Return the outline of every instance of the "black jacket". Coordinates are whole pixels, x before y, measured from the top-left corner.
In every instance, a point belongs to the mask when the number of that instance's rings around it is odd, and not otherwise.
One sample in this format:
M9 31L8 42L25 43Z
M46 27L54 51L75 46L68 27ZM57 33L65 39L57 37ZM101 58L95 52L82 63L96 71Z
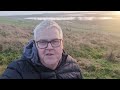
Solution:
M23 54L21 58L21 59L14 61L9 64L7 68L4 72L0 78L3 79L82 79L82 76L80 68L78 64L77 64L75 59L74 59L69 55L68 55L64 52L63 51L62 57L62 61L60 62L55 70L52 70L44 66L43 66L38 57L37 49L35 45L34 41L30 41L26 47L25 46Z

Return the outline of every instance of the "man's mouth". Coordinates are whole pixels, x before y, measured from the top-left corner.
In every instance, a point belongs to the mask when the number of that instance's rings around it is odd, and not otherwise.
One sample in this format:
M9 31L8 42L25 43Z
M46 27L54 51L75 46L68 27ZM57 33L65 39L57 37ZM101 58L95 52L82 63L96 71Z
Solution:
M45 55L50 56L54 55L55 54L48 53L48 54Z

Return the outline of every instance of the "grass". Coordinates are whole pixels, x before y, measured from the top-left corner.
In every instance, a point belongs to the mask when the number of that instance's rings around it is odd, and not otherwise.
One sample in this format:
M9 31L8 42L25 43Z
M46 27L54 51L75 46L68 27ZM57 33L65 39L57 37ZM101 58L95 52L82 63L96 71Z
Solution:
M0 65L0 76L2 74L7 67L7 65Z
M8 17L1 16L0 19L0 24L4 24L11 25L18 27L22 27L26 28L27 27L31 28L35 26L34 25L38 23L37 21L35 22L31 20L27 20L29 21L22 19L12 19Z
M91 21L79 21L75 20L77 21L56 21L62 28L63 29L64 37L64 48L66 52L76 59L81 68L83 75L84 79L120 79L120 30L119 32L120 24L119 26L120 20L116 20ZM32 33L34 28L38 23L38 21L34 21L30 20L26 21L27 20L22 20L12 19L4 17L0 17L0 75L4 71L7 65L12 61L20 57L22 53L23 47L32 37L33 33Z
M5 65L9 64L12 60L17 59L21 56L22 52L20 50L16 51L18 50L13 50L10 48L4 51L5 52L0 52L0 65Z

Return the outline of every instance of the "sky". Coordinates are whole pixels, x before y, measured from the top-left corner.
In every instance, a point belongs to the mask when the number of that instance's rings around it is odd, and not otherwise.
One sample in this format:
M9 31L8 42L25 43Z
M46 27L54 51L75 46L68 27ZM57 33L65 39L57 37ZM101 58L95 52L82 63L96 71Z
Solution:
M62 12L63 13L69 13L82 12L90 12L88 11L0 11L0 16L4 16L15 15L27 15L36 14L49 13L58 13Z
M0 16L11 16L11 15L31 15L31 14L42 14L42 13L76 13L76 12L98 13L102 11L0 11ZM113 14L117 14L120 15L120 11L115 11L113 12L113 11L105 11L106 14L108 13L108 14L112 14L113 13ZM110 13L109 12L110 12ZM111 13L112 12L112 13Z

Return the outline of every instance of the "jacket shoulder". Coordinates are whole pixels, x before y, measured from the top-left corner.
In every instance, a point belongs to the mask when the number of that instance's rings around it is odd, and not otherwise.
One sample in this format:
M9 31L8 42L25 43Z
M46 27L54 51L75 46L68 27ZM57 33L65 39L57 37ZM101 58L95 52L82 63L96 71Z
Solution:
M15 60L11 62L7 67L0 78L3 79L22 79L22 74L21 76L22 67L23 69L26 63L26 61L24 60Z
M8 66L8 68L13 68L18 70L19 71L24 68L27 63L27 60L23 60L19 59L20 60L15 60L11 62Z
M78 78L82 79L83 78L80 66L79 65L77 62L78 61L69 55L68 56L66 62L68 65L69 69L72 69L70 71L77 73L78 74L76 74Z
M77 60L72 57L69 55L68 54L67 61L67 62L72 63L77 63Z

